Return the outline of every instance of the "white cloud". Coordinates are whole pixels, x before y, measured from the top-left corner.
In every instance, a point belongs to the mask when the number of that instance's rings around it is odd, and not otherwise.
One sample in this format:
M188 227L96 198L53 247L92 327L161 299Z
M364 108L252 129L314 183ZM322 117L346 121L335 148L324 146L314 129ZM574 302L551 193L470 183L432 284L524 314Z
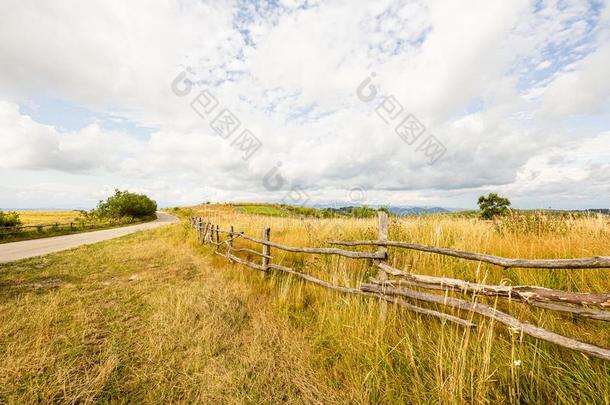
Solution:
M536 67L535 69L538 70L543 70L547 69L552 66L552 62L548 60L547 60L540 62Z
M610 99L610 69L608 68L610 60L610 45L603 45L588 56L573 66L574 70L562 73L548 86L543 96L542 113L552 118L581 114L592 114L600 112L605 103Z
M20 114L17 106L11 103L0 101L0 167L38 170L43 169L52 169L78 173L100 170L115 172L119 170L124 159L129 156L137 154L141 147L141 142L123 134L104 132L95 124L86 127L77 132L60 132L52 126L37 123L28 116Z
M500 2L393 1L367 2L332 1L316 3L283 0L280 5L186 0L179 2L68 1L50 4L11 0L0 5L0 129L0 168L26 174L33 170L68 183L70 173L89 176L92 182L109 188L119 184L145 189L166 201L186 202L217 198L278 199L287 191L266 191L261 178L279 161L287 187L298 184L319 200L339 198L352 186L365 186L376 202L409 201L469 204L462 201L484 189L504 189L517 194L544 178L545 184L572 184L570 175L584 176L592 197L607 174L607 166L557 161L552 170L567 172L560 178L536 175L531 166L557 148L578 148L598 136L600 125L573 127L569 120L574 114L608 116L610 48L605 44L608 7L600 12L586 2ZM95 123L76 131L63 131L60 116L55 126L45 125L19 112L17 105L44 94L137 124L156 127L148 138L109 129ZM250 161L244 161L231 142L214 135L208 123L192 111L189 102L201 88L206 88L264 143L261 149ZM446 155L433 166L417 147L405 144L374 112L375 104L390 93L428 128L424 137L433 133L447 148ZM170 83L185 65L193 67L196 86L190 95L180 98L170 91ZM364 104L355 95L357 85L373 71L379 95L375 103Z

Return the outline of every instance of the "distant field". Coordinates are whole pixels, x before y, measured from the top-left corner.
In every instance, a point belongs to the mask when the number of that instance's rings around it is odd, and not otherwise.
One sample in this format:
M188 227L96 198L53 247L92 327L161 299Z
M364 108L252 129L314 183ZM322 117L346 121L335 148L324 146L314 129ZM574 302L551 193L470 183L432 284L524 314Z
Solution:
M45 211L17 211L24 226L25 225L52 224L53 223L68 223L73 221L80 215L78 211L57 211L53 210Z

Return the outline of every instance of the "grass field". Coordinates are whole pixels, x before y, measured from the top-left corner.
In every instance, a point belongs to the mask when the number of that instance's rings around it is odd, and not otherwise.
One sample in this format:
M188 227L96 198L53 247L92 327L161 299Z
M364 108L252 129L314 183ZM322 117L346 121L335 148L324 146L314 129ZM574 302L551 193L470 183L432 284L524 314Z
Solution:
M35 225L44 224L42 225L57 223L69 223L75 221L81 214L77 211L61 211L57 210L41 211L33 211L26 210L22 211L17 211L21 220L23 225Z
M41 258L0 266L0 402L124 402L284 403L610 403L610 364L511 332L502 326L474 316L478 327L472 331L389 306L386 322L379 321L379 303L368 299L340 295L279 274L268 278L213 254L212 248L196 244L192 230L180 224ZM391 220L389 238L517 257L571 257L608 254L610 232L607 217L577 219L552 232L519 233L474 219L437 216ZM580 291L609 291L609 269L568 271L501 269L434 255L390 249L391 264L421 273L491 282L507 281ZM376 237L375 220L342 218L327 220L247 214L233 206L196 206L193 211L225 227L229 225L258 236L264 226L272 227L272 240L296 246L321 246L330 238L367 239ZM376 271L370 263L343 258L294 254L272 250L275 263L289 264L318 277L352 286ZM595 344L610 346L610 328L604 322L578 320L513 303L497 306L522 319Z

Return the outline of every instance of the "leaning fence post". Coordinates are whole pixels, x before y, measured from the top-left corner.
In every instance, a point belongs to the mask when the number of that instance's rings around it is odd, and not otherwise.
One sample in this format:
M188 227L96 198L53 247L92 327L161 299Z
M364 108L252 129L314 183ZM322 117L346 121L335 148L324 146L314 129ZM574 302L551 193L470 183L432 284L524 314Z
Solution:
M268 274L269 268L270 245L264 243L262 253L263 253L262 260L262 267L265 272L265 274ZM270 238L270 228L266 226L263 230L263 236L262 234L263 242L269 242Z
M388 214L384 211L378 211L378 238L377 238L379 242L388 242ZM388 250L387 246L383 246L379 245L377 252L382 258L378 259L378 263L381 262L387 263ZM387 312L387 302L383 300L380 304L380 316L382 320L385 320ZM381 281L389 279L388 278L387 274L383 269L379 268L377 278Z

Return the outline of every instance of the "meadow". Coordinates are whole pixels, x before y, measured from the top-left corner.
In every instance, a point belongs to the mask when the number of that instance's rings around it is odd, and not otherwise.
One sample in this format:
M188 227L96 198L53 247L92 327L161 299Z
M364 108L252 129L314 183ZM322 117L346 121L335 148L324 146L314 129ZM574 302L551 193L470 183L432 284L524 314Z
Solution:
M439 308L446 312L471 318L479 326L471 330L389 305L386 320L380 319L379 303L375 299L342 295L282 274L266 276L215 255L212 247L197 243L193 230L183 223L65 252L0 266L0 402L177 402L270 403L610 403L610 363L519 334L484 318ZM609 254L610 228L608 216L519 220L501 223L447 215L390 219L390 239L489 253L508 257L563 258ZM254 215L232 205L205 205L173 211L185 218L192 214L203 217L226 229L230 225L253 236L260 236L263 228L269 225L273 241L295 246L325 246L330 239L375 239L376 219ZM390 248L390 265L420 274L440 275L490 283L532 284L574 291L610 291L610 269L582 270L503 269L460 259ZM291 253L272 249L273 263L288 265L339 285L355 286L378 271L369 261ZM496 305L516 317L599 346L610 346L610 326L605 322L579 319L503 300ZM260 249L238 238L234 245ZM493 305L492 299L478 298Z
M67 223L76 221L76 219L80 217L80 212L73 210L23 210L19 211L16 211L19 215L20 220L22 221L22 225L47 225L57 223Z
M610 367L602 361L509 331L506 327L476 316L472 319L480 326L471 331L395 308L384 324L378 321L379 303L342 296L279 274L275 280L280 300L289 315L301 320L303 329L313 328L312 338L327 343L316 349L324 352L323 357L342 359L333 365L336 376L343 376L346 370L368 370L350 383L358 399L364 401L441 403L452 402L581 402L606 403L610 401ZM565 258L608 255L610 243L610 217L600 215L586 216L578 215L559 216L542 214L519 215L496 221L483 221L475 217L450 214L390 219L389 239L518 258ZM475 282L491 284L536 285L563 290L597 292L610 291L610 269L576 270L504 269L495 266L421 252L389 248L389 265L415 273L464 279ZM201 207L193 209L193 214L208 219L226 229L231 225L249 235L259 237L264 227L271 227L271 240L290 246L327 246L328 240L376 239L376 218L361 219L347 218L320 219L307 217L268 217L244 215L231 206ZM533 308L522 303L478 297L479 301L494 306L518 318L562 334L605 347L610 347L610 326L607 322L577 319L572 316ZM378 271L370 262L332 256L315 256L285 252L272 248L273 262L292 267L333 283L354 287ZM261 247L237 239L234 246L256 249ZM219 266L252 270L236 265L229 265L224 258L219 258ZM440 307L427 306L456 315L466 315ZM261 260L252 255L251 262Z

